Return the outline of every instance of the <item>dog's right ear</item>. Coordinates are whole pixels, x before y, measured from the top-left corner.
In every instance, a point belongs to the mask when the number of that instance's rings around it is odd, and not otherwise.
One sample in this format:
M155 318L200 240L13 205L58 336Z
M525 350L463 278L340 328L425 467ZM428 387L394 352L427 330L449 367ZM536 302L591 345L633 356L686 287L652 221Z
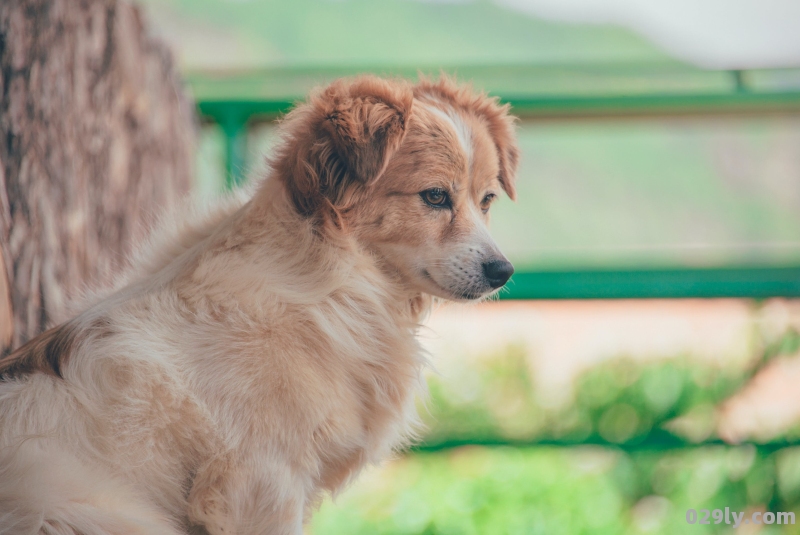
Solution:
M284 182L298 211L307 218L319 214L321 210L330 209L337 211L345 209L357 190L363 190L378 180L383 173L391 157L404 139L413 101L413 93L410 85L401 81L388 81L372 76L365 76L350 80L339 80L318 93L287 115L282 124L283 141L272 162L273 167Z

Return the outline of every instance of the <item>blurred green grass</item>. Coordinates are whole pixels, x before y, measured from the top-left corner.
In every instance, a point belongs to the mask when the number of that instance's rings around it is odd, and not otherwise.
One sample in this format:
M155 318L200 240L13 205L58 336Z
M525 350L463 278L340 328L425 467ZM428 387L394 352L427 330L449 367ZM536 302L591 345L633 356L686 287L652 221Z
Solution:
M597 121L539 124L523 123L519 133L523 159L519 175L519 201L515 204L502 199L493 211L492 229L501 247L520 268L611 267L654 267L789 264L800 260L800 197L797 179L800 167L795 148L800 142L800 121L796 118L693 118L628 121Z
M735 533L731 525L686 525L687 509L729 509L733 511L771 510L800 513L797 497L800 486L800 449L787 449L771 456L759 456L751 447L703 448L663 453L643 452L631 453L588 447L562 448L495 448L467 447L451 451L408 455L369 475L333 501L327 501L314 517L309 531L313 534L460 535L565 534L622 534ZM798 533L798 525L766 526L759 533Z

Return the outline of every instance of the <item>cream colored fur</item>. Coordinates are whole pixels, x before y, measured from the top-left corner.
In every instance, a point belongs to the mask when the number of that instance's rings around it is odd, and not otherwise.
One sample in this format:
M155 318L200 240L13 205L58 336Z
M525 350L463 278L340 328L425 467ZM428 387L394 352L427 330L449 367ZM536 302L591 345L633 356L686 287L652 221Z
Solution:
M76 334L58 374L36 371L0 380L0 535L213 534L297 534L324 492L340 490L365 464L377 462L409 439L416 423L415 398L421 387L420 371L425 362L415 335L432 299L368 242L367 232L350 231L346 210L332 220L300 213L277 167L251 196L228 200L212 211L180 214L164 222L111 295L98 299L69 323ZM286 151L294 146L299 113L286 119ZM445 225L445 218L433 212L427 225ZM427 210L416 193L406 201Z

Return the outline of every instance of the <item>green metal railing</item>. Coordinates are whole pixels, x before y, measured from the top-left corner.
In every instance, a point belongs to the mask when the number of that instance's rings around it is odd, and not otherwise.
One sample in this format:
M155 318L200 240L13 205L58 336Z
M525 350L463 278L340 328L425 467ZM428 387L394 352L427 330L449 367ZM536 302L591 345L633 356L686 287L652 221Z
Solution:
M655 64L589 65L479 65L445 69L510 103L515 114L523 118L543 120L587 119L591 118L726 114L757 114L800 113L800 69L788 69L717 71L697 69L675 61ZM272 120L286 112L312 88L336 78L366 72L415 78L421 72L436 75L440 69L335 67L307 68L298 67L245 71L188 73L187 79L196 99L201 117L219 124L225 135L226 176L230 187L242 182L245 164L247 125L252 122Z
M654 429L640 440L618 443L609 441L595 434L585 438L575 439L548 439L518 440L506 438L489 437L473 438L458 440L449 440L438 442L424 442L412 447L411 451L437 452L468 446L503 447L531 447L535 446L570 447L595 446L615 449L627 452L656 451L669 451L680 450L693 447L713 447L750 446L761 454L768 455L783 449L800 445L797 440L780 439L764 442L745 441L735 444L729 443L719 439L706 439L700 442L693 442L668 432L662 429Z
M600 270L523 272L515 274L500 297L508 299L626 299L659 298L745 298L762 299L772 297L800 297L800 267L749 267L745 268L665 269L657 270Z

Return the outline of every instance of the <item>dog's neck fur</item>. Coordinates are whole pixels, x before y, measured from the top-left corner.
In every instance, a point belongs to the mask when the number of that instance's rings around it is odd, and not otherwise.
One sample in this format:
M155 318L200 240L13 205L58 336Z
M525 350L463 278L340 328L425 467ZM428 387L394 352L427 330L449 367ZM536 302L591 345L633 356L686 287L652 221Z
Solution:
M224 309L236 309L258 317L267 312L272 304L313 304L334 292L370 289L385 307L404 317L404 321L419 323L429 311L432 298L408 287L394 271L342 229L331 223L300 216L288 200L288 195L281 181L267 179L258 189L252 199L233 212L215 228L211 234L184 259L176 261L183 266L175 273L173 284L181 296L188 296L185 286L192 285L191 300L204 299L210 305ZM197 287L203 290L198 296Z

